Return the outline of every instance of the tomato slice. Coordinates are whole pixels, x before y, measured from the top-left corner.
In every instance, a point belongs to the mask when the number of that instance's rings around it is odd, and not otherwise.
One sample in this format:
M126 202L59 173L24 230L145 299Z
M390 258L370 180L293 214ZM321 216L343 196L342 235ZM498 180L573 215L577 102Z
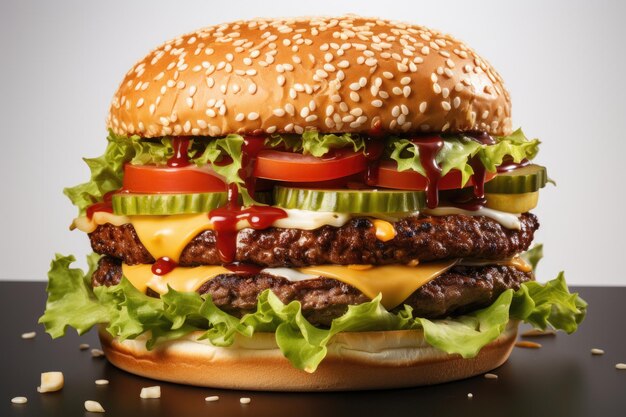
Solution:
M222 192L226 191L226 185L220 178L210 171L198 169L192 166L177 168L164 166L142 165L136 165L126 164L124 168L124 174L122 190L126 192L155 194L162 193L186 193L209 192Z
M401 171L397 171L397 163L394 161L382 161L379 166L377 179L375 180L373 185L386 188L391 188L407 190L425 190L427 185L427 179L419 173L411 170ZM443 190L456 189L461 188L461 180L462 178L460 170L452 170L442 177L439 183L439 189ZM489 181L495 177L496 173L487 172L485 181ZM472 178L470 178L465 187L474 185Z
M367 160L363 153L350 150L336 150L331 157L317 157L289 152L268 150L259 152L254 173L254 177L293 182L312 182L325 181L349 176L356 173L364 171L367 167Z

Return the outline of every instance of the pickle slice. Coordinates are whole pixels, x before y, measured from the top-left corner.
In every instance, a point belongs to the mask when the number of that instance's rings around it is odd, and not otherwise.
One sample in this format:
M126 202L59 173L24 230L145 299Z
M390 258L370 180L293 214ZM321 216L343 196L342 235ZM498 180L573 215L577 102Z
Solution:
M126 215L163 215L186 214L207 212L213 209L225 204L227 197L227 193L213 193L165 194L115 194L112 198L113 214Z
M298 209L316 211L347 213L395 213L416 211L426 206L425 201L425 193L421 191L406 191L381 189L367 190L328 190L292 188L278 186L274 187L274 204L279 207L290 209Z
M539 192L534 192L513 194L485 193L487 207L496 210L513 213L525 213L535 208L538 203Z
M537 191L545 186L548 180L547 171L545 167L533 164L504 173L500 173L493 179L485 184L485 192L489 193L510 194L518 194L529 193Z

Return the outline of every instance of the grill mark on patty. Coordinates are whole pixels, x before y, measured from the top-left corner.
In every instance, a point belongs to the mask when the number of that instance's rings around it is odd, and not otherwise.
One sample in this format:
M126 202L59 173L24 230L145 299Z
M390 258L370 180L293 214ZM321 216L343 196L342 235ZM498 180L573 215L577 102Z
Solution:
M285 304L295 300L301 303L304 316L314 325L328 326L333 319L345 313L349 305L361 304L370 300L354 287L334 279L320 278L293 282L284 278L262 273L249 275L224 274L207 281L197 290L201 294L210 294L214 303L223 311L238 317L256 310L257 298L262 291L270 288ZM517 290L522 283L532 279L532 273L525 273L511 266L489 265L487 266L456 266L412 293L403 303L412 306L415 316L432 319L461 314L491 305L501 293L510 288ZM92 286L115 285L122 279L121 260L109 257L102 257L98 268L92 277ZM158 296L152 290L149 295Z
M528 249L539 226L536 216L527 212L520 217L521 230L506 229L494 220L486 217L458 215L407 217L393 224L397 233L394 239L384 242L377 240L372 222L366 218L355 218L341 227L324 226L314 230L271 228L261 230L245 229L239 232L236 261L268 267L294 267L325 264L371 264L375 265L405 263L415 260L426 261L455 258L505 259ZM129 265L153 263L154 259L140 241L131 223L119 226L104 223L89 235L92 247L96 253L117 257ZM198 234L183 250L179 262L180 266L220 265L214 231L209 230Z

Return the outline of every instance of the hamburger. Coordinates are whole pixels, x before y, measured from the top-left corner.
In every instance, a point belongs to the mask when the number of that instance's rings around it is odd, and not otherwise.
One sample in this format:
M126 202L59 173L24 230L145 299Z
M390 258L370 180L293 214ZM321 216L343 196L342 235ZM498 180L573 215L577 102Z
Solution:
M349 15L341 17L257 19L207 27L165 42L131 68L115 93L107 120L108 143L102 157L85 159L92 173L88 182L64 190L79 212L71 227L87 233L93 249L87 273L72 267L73 257L57 255L50 266L47 309L40 320L52 337L61 337L69 326L82 333L97 325L107 360L124 370L151 378L212 387L269 390L343 390L399 387L444 382L487 372L504 363L511 352L520 322L574 332L586 313L586 303L568 290L562 274L545 284L536 283L533 271L542 247L530 248L539 220L531 212L548 180L546 168L533 163L541 143L512 128L510 97L498 73L470 47L448 35L418 25Z

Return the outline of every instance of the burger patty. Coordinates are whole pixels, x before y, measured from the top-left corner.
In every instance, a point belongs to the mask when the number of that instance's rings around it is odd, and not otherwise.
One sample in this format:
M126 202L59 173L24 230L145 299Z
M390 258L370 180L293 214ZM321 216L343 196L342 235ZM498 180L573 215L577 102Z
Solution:
M328 326L333 319L344 314L349 306L366 302L371 300L354 287L334 279L324 278L296 281L263 273L246 275L230 274L219 275L202 285L197 291L201 294L210 294L214 303L225 312L238 317L256 310L257 298L262 291L269 289L277 295L284 304L296 300L301 303L304 316L315 325ZM488 265L490 266L456 266L412 293L403 303L413 307L414 316L433 319L466 313L492 304L501 293L510 288L517 290L522 283L532 279L532 273L527 273L510 266ZM121 261L110 257L102 257L98 268L92 277L92 286L119 284L122 274ZM152 291L150 295L159 296Z
M355 218L341 227L324 226L314 230L271 228L260 230L246 229L239 231L236 257L235 261L269 267L294 267L325 264L369 264L373 265L407 263L413 260L426 261L454 258L504 259L528 249L539 226L536 216L527 212L520 217L521 230L507 229L489 217L458 215L408 217L395 222L396 237L384 243L376 237L374 226L368 218ZM154 259L140 241L132 224L118 226L103 224L89 235L93 250L97 253L118 258L130 265L154 263ZM214 231L206 230L195 237L184 249L179 260L180 266L217 265L221 264L216 245L216 237Z

